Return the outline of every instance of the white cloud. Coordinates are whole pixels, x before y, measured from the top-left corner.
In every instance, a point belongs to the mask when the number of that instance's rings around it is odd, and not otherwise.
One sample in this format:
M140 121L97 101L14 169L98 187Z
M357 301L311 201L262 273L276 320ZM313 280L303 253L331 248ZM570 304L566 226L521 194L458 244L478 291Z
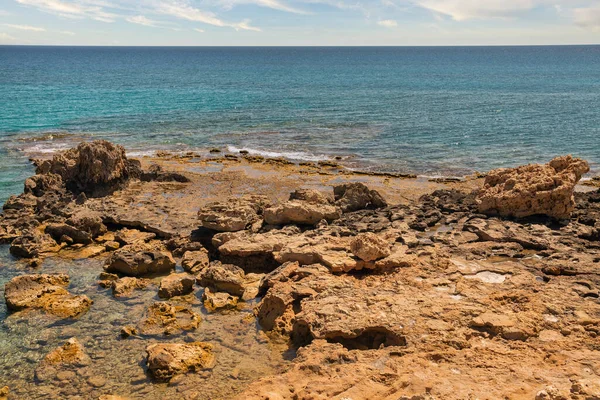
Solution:
M549 0L416 0L416 4L437 13L447 15L457 21L462 21L472 19L503 18L512 17L520 13L534 9L536 6L549 3Z
M18 3L36 8L42 11L69 18L89 18L104 22L114 22L117 15L104 11L103 7L108 3L92 1L80 1L42 0L16 0Z
M383 27L390 28L394 28L398 26L398 25L397 21L393 20L380 20L382 21L378 21L377 24Z
M151 20L144 16L140 15L136 16L128 17L125 20L131 23L137 24L150 27L157 27L159 23L158 21Z
M232 23L226 22L218 18L214 13L201 10L193 7L186 3L178 1L162 1L158 6L155 11L159 13L190 21L205 23L206 24L221 27L230 27L239 30L245 30L260 31L260 29L249 25L250 21L249 20L245 20L239 23Z
M16 43L16 41L17 39L5 33L0 32L0 44L11 44Z
M195 28L193 30L200 33L204 33L205 31L203 29Z
M596 7L580 8L573 9L573 15L575 23L579 26L587 28L600 28L600 6Z
M74 32L68 31L59 31L58 33L65 35L72 36L76 35L75 34Z
M259 6L273 9L281 11L299 14L309 14L306 11L290 6L279 0L220 0L219 4L228 9L230 9L237 5L246 4L251 4Z
M32 26L26 25L6 24L3 25L5 26L14 29L28 31L43 32L47 30L45 28Z

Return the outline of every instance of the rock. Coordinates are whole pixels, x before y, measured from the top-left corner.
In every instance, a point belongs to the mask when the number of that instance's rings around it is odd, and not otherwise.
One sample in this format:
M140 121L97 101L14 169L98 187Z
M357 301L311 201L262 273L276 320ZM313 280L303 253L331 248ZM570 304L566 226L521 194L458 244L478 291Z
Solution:
M541 250L549 249L550 243L544 237L550 230L544 226L538 225L539 230L531 232L527 230L521 225L508 221L501 221L493 218L487 219L476 218L468 221L464 225L464 230L476 234L481 241L486 241L504 243L517 243L526 249Z
M205 288L202 298L204 306L209 313L216 312L221 310L236 309L239 301L239 297L231 295L227 293L223 292L212 292L209 288Z
M21 235L12 241L9 248L10 252L14 257L30 259L39 257L44 253L51 253L59 250L60 246L48 235L36 233Z
M476 199L480 213L521 218L533 215L546 215L558 219L569 219L575 207L575 203L573 195L575 186L584 174L589 172L589 166L586 161L568 156L554 158L550 163L544 165L532 164L511 169L500 169L492 171L486 177L484 185Z
M105 378L98 376L93 376L89 378L88 377L87 383L91 386L95 388L100 388L106 385L107 382Z
M114 240L121 245L130 245L135 244L146 243L151 240L156 238L156 234L151 232L144 232L134 229L123 228L115 233Z
M363 233L355 237L350 244L350 248L353 254L364 261L375 261L387 257L391 254L390 245L386 240L372 233Z
M169 381L173 376L190 372L198 372L202 370L211 369L215 363L215 357L212 351L212 345L201 342L193 342L184 344L174 343L166 343L152 344L146 348L148 372L156 381L163 382Z
M48 173L44 173L43 175L39 174L29 178L25 180L24 187L24 194L31 194L37 197L41 197L49 192L64 192L64 183L60 175L56 174Z
M44 231L48 234L55 240L60 243L66 241L65 237L69 239L71 243L67 244L79 243L77 244L88 244L92 243L92 236L88 233L80 230L67 224L49 224Z
M131 295L134 290L140 290L146 288L150 284L150 280L131 277L124 277L116 280L112 282L111 286L113 296L117 298L128 297Z
M143 250L153 248L150 246L144 246L141 249L135 246L125 246L112 254L107 261L105 268L107 272L119 273L130 276L136 277L146 275L167 273L175 269L176 263L168 252L164 251Z
M118 242L114 241L108 241L104 243L105 249L107 251L114 251L120 248L120 244Z
M228 264L223 264L218 261L214 261L206 268L201 271L197 278L199 284L204 287L208 287L217 291L222 291L238 297L243 296L245 289L245 274L243 270L236 266Z
M81 231L88 233L92 238L96 238L107 233L107 228L104 224L100 213L98 212L83 208L84 209L79 209L71 215L67 221L68 224Z
M194 330L198 327L202 320L200 315L185 307L172 305L166 302L156 302L148 308L143 318L138 325L139 332L144 335L167 335L179 333L183 331L187 331Z
M331 205L314 203L302 200L290 200L280 205L265 209L264 214L264 219L267 224L276 225L294 224L303 225L317 225L322 219L330 222L341 217L341 211L338 207Z
M166 244L168 249L171 251L174 257L181 257L188 251L192 252L205 250L201 243L196 241L191 241L189 237L181 237L177 236L168 240Z
M140 172L139 165L127 159L124 147L99 139L98 141L80 143L76 148L68 150L66 152L55 155L51 161L44 161L37 169L36 174L55 174L61 177L68 190L76 194L83 192L89 197L101 197L111 193L120 188L131 178L139 176Z
M349 183L334 187L335 204L344 212L348 212L360 210L368 208L381 208L387 206L387 202L383 198L377 191L371 190L365 185L361 183Z
M91 365L91 358L86 354L84 348L76 338L70 338L64 345L52 351L46 355L35 370L35 376L38 381L46 381L55 377L61 381L61 373L66 378L73 374L72 370Z
M313 189L298 189L290 194L289 200L298 200L307 202L313 204L332 204L334 200L321 192Z
M130 326L129 325L121 328L120 335L123 338L127 338L133 336L137 336L139 333L137 328L132 326Z
M202 248L201 250L193 251L186 251L183 255L181 262L183 269L187 272L191 273L196 274L208 266L210 262L208 252L206 249Z
M176 274L172 274L162 279L159 287L158 296L162 298L171 298L175 296L180 296L188 294L193 292L193 287L195 283L195 279L191 276L186 273L180 273Z
M500 335L508 340L526 340L529 335L526 333L515 327L516 323L513 319L506 315L502 314L498 314L491 312L487 312L480 315L472 320L471 326L475 328L484 330L494 335Z
M64 318L72 318L87 312L93 302L87 296L81 295L73 295L68 292L66 288L69 283L69 278L66 274L52 275L47 275L23 275L14 278L5 285L5 299L8 308L15 311L31 308L32 309L41 309L53 315Z
M221 232L233 232L247 229L249 226L261 220L264 208L270 205L269 201L263 196L250 195L239 198L235 198L222 202L211 203L205 206L198 212L198 216L201 222L203 227Z
M0 388L0 400L8 400L8 398L10 391L8 386L3 386L5 387Z

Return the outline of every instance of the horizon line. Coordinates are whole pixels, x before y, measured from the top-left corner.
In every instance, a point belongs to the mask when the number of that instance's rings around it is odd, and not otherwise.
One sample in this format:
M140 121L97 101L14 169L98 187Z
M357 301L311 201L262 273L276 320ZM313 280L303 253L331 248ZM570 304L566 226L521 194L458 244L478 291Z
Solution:
M332 45L123 45L115 44L111 45L83 44L0 44L0 47L93 47L116 48L120 47L125 48L194 48L380 48L385 47L389 48L428 47L589 47L600 46L600 43L587 44L583 43L574 43L570 44L455 44L433 45Z

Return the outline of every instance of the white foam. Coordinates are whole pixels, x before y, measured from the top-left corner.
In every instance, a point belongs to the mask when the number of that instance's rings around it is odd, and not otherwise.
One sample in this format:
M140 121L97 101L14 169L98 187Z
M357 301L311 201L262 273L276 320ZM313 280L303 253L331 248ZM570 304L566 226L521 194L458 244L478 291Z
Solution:
M238 153L241 151L247 151L251 155L258 155L266 157L274 158L281 157L292 160L309 161L315 162L319 161L330 160L332 158L325 155L315 155L310 153L302 152L279 152L263 150L248 148L247 147L239 148L235 146L230 145L226 147L228 151L234 153Z

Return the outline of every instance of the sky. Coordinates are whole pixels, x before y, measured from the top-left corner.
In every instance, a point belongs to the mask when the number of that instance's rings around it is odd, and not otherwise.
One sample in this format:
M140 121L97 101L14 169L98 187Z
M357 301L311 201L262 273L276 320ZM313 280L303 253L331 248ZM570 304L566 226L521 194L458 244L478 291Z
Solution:
M600 0L0 0L0 44L47 45L108 45L249 46L263 46L466 45L587 44L600 44Z

